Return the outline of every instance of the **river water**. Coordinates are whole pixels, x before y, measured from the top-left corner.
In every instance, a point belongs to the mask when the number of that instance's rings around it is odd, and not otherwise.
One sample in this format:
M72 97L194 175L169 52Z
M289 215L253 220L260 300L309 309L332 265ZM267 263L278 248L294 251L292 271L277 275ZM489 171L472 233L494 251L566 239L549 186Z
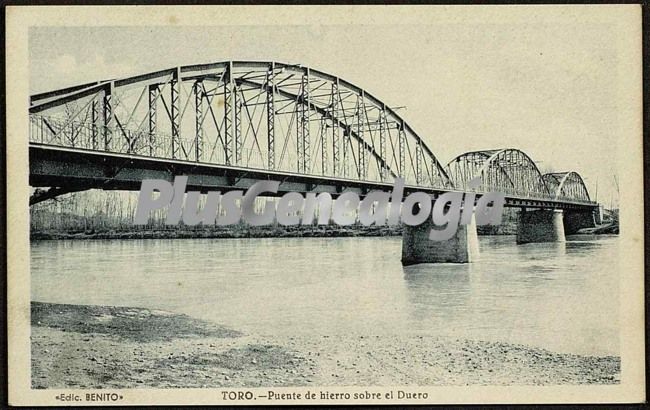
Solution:
M244 332L267 335L316 334L321 335L344 334L375 335L422 334L519 343L560 352L601 355L619 355L618 240L613 236L573 236L565 243L516 245L512 236L480 237L480 261L469 264L430 264L401 267L401 238L321 238L38 241L31 244L31 294L34 301L61 303L133 306L169 310L216 322Z

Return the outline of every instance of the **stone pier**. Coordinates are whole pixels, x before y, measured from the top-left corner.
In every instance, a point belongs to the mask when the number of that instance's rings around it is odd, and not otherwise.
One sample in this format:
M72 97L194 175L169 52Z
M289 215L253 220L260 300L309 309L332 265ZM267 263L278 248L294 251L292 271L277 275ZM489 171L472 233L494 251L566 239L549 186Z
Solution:
M595 220L595 216L593 211L564 211L564 230L566 235L575 234L581 229L586 228L592 228L596 226Z
M517 231L517 244L540 242L565 242L565 235L563 217L563 211L559 210L527 210L524 208L519 213Z
M478 259L479 253L478 236L474 219L472 217L472 223L468 225L459 225L456 233L451 239L444 241L436 241L429 239L429 233L431 229L436 229L438 228L429 217L424 223L418 226L404 226L402 245L402 264L406 266L421 263L468 263Z

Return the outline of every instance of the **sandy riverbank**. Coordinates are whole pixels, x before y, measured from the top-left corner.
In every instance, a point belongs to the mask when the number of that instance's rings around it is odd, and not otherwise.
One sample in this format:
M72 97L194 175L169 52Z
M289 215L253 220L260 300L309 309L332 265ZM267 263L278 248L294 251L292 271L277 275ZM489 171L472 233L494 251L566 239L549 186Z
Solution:
M607 384L618 383L620 375L620 357L596 357L554 353L545 350L512 344L437 338L428 336L316 335L308 337L245 335L235 330L165 311L134 308L48 304L32 302L32 386L36 388L231 387L359 385L512 385Z

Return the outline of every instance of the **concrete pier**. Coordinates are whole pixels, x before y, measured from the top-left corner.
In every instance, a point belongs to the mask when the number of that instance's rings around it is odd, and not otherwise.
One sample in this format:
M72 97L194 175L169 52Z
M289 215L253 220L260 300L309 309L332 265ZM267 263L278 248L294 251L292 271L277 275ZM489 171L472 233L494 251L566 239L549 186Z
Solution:
M565 237L563 215L563 211L559 210L527 210L524 208L519 213L517 232L517 244L540 242L565 242Z
M595 223L598 225L603 223L603 216L604 210L603 205L599 205L594 213L594 215Z
M573 234L577 233L580 229L587 228L592 228L596 226L595 217L594 212L590 211L564 211L564 230L567 235Z
M468 225L459 225L456 233L451 239L444 241L436 241L429 239L429 230L438 228L429 217L424 223L418 226L404 226L402 245L402 263L404 266L422 263L467 263L478 260L479 252L478 238L475 221L472 218L472 223Z

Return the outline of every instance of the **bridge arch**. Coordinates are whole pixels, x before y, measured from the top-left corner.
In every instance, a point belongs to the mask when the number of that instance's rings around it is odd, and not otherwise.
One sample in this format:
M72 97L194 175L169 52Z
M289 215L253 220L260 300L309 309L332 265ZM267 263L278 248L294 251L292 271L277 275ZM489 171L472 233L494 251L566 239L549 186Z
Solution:
M228 61L215 63L177 67L125 78L103 80L30 96L30 142L129 154L318 175L325 177L391 182L398 175L413 185L446 188L453 186L450 177L422 138L389 106L362 88L331 74L299 65L267 61Z
M481 184L477 189L483 191L502 192L508 195L542 198L549 198L551 195L541 173L533 160L523 151L513 148L474 151L461 154L447 164L447 171L456 187L464 189L471 189L468 185L469 181L480 176Z
M543 175L544 180L549 188L549 190L556 200L578 201L587 202L591 201L588 191L583 179L577 172L570 171L566 172L548 173Z

